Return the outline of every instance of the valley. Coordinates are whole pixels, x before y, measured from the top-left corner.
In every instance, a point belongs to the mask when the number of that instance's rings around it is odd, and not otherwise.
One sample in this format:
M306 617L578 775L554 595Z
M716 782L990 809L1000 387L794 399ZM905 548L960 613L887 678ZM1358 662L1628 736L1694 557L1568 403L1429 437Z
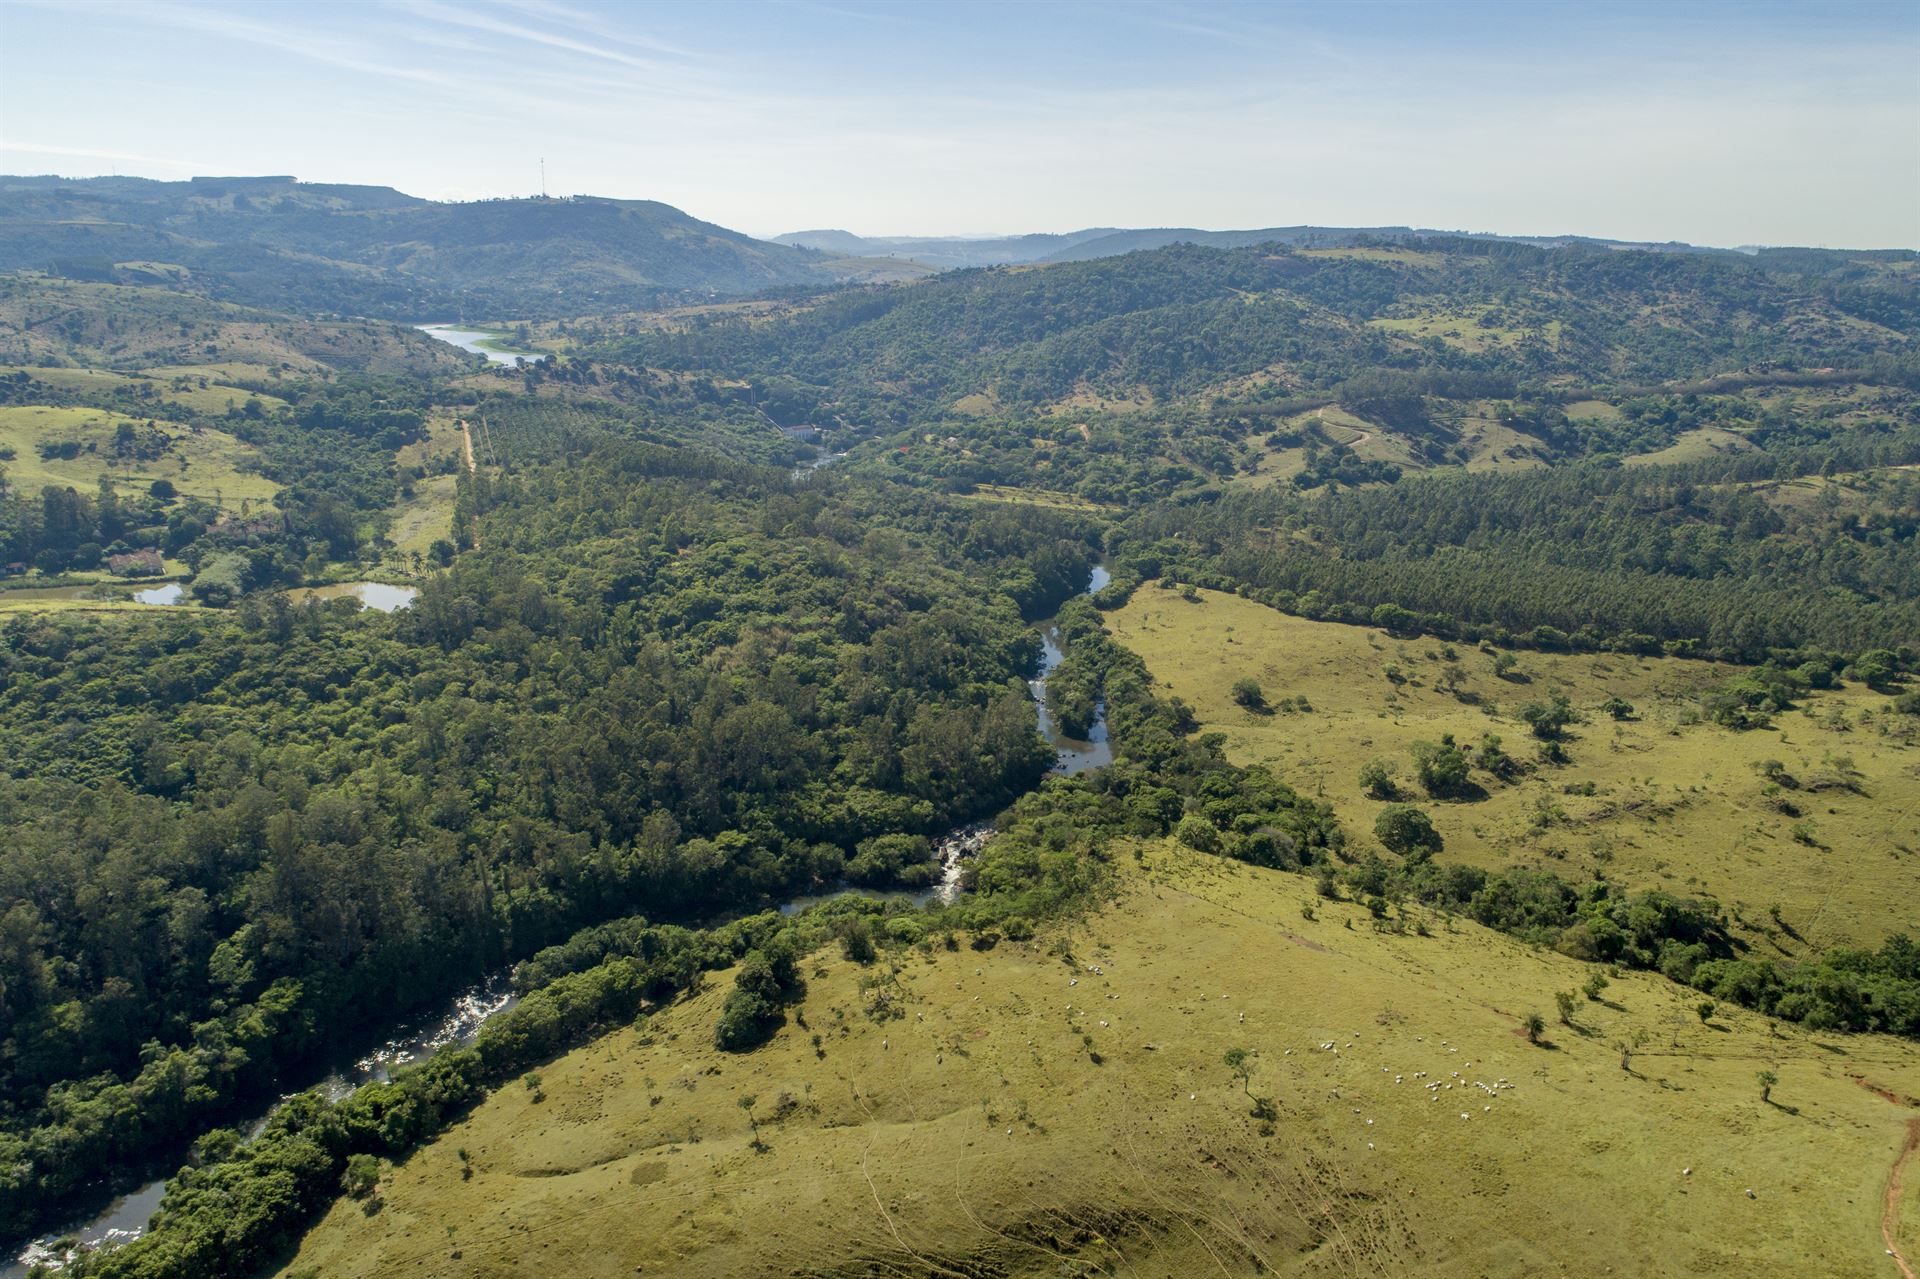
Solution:
M811 233L763 242L647 200L450 201L283 179L0 180L0 919L0 1236L68 1279L479 1275L1889 1274L1920 1252L1909 1142L1920 1098L1920 383L1911 250L1755 250L1381 229L1123 230L972 240Z

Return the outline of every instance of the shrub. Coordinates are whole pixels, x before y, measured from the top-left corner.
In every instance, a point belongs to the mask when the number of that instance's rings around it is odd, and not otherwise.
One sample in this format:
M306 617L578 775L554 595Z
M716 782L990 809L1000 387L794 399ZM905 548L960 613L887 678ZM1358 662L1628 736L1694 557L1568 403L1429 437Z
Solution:
M1182 819L1177 829L1177 838L1187 846L1201 852L1214 853L1220 849L1220 832L1210 821L1196 813Z
M1424 811L1407 804L1391 804L1380 813L1375 824L1375 834L1389 849L1404 856L1412 856L1417 853L1432 854L1443 850L1443 839Z
M1388 761L1376 758L1365 762L1359 771L1358 780L1363 792L1367 797L1378 800L1392 800L1397 796L1398 790L1393 778L1393 769Z
M1558 740L1563 734L1567 726L1577 721L1577 716L1566 696L1555 692L1546 702L1531 702L1521 709L1520 716L1534 736L1544 741Z
M1442 797L1460 794L1467 789L1469 761L1448 733L1439 744L1416 742L1409 748L1414 759L1416 776L1424 790L1431 796Z

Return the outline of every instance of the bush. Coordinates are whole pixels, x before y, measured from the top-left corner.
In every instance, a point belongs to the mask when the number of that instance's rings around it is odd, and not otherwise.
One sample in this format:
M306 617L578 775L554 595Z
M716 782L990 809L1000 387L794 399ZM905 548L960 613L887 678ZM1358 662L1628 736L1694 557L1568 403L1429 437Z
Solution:
M1369 798L1377 800L1391 800L1397 797L1398 789L1394 781L1392 765L1387 761L1375 758L1366 762L1359 771L1358 780L1364 794Z
M378 1159L373 1155L362 1153L349 1157L343 1179L343 1187L350 1196L357 1199L365 1198L377 1188L380 1169Z
M1258 682L1248 677L1243 677L1236 680L1231 687L1231 696L1235 703L1249 710L1259 710L1264 708L1266 704L1263 692Z
M877 952L870 925L864 917L856 916L847 919L842 927L840 938L843 956L850 961L864 965L875 961Z
M1195 814L1183 818L1177 829L1177 838L1185 845L1198 851L1209 853L1217 852L1220 847L1220 830L1204 817Z
M1535 737L1545 741L1554 741L1559 739L1568 725L1576 721L1577 717L1567 697L1556 692L1545 702L1529 703L1521 709L1520 716Z
M1375 834L1389 849L1404 856L1411 856L1417 853L1432 854L1442 850L1443 840L1424 811L1407 804L1391 804L1381 812L1375 823Z
M1424 790L1432 797L1445 797L1461 794L1467 789L1469 761L1448 733L1438 745L1426 742L1415 742L1410 749L1414 759L1416 776Z

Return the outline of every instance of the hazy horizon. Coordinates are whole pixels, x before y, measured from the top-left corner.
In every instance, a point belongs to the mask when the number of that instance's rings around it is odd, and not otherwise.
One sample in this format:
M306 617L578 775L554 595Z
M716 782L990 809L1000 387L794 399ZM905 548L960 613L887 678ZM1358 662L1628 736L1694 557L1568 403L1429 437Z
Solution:
M463 7L427 0L263 8L220 4L15 1L0 12L0 168L19 174L186 176L291 173L306 181L376 184L439 200L509 197L549 193L654 199L756 237L827 228L874 236L980 237L1112 227L1392 226L1702 244L1920 248L1920 7L1904 4L1613 6L914 5L781 3L627 8L520 0Z

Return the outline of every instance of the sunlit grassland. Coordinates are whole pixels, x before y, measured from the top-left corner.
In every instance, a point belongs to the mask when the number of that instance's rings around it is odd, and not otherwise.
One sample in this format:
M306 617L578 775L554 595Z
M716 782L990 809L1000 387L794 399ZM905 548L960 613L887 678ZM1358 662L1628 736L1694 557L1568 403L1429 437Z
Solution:
M102 474L111 474L117 487L132 492L162 478L171 482L181 494L201 498L237 512L243 502L258 506L271 501L279 486L250 468L257 462L257 450L221 430L157 423L155 428L170 439L165 453L154 459L119 459L110 454L118 428L125 424L145 433L145 419L103 409L28 405L0 407L0 448L12 449L14 457L4 463L10 487L31 493L46 485L69 486L90 495ZM84 450L71 459L41 457L40 444L78 441Z
M263 411L283 408L287 402L275 396L259 394L214 380L210 370L176 371L163 374L131 374L95 369L0 366L0 378L26 373L31 380L59 390L90 394L115 395L128 390L141 395L151 394L156 401L203 414L223 414L230 408L242 408L250 398L258 400ZM138 414L142 400L130 398L123 407Z
M1530 1045L1518 1022L1585 978L1589 967L1473 926L1422 915L1426 935L1377 931L1361 907L1316 899L1309 879L1155 845L1117 858L1114 901L1082 922L988 950L897 947L863 970L828 950L807 961L808 996L769 1045L744 1056L710 1048L727 974L699 995L565 1055L485 1101L439 1140L385 1174L375 1203L338 1202L282 1271L289 1276L727 1276L1292 1274L1870 1276L1888 1273L1880 1232L1885 1184L1913 1113L1854 1080L1907 1097L1920 1093L1920 1049L1896 1040L1805 1035L1732 1009L1702 1023L1686 989L1650 973L1629 973ZM1624 1071L1613 1043L1643 1030L1648 1040ZM1759 1099L1759 1070L1777 1071L1773 1105ZM1244 1082L1223 1060L1236 1047L1250 1052ZM1900 1238L1916 1237L1912 1191ZM1270 1128L1252 1113L1257 1098L1272 1105ZM870 1016L882 993L900 1017Z
M1292 784L1331 800L1363 848L1383 802L1362 794L1359 768L1376 757L1396 765L1404 798L1425 808L1446 840L1444 857L1487 867L1538 866L1577 881L1601 874L1626 886L1711 894L1735 910L1757 954L1799 953L1805 946L1875 943L1897 930L1920 931L1920 757L1911 717L1890 711L1890 698L1858 686L1812 695L1770 729L1737 732L1697 720L1697 693L1735 672L1710 663L1614 654L1522 653L1512 679L1496 677L1491 653L1423 638L1398 639L1377 629L1307 621L1231 595L1201 591L1198 604L1150 586L1108 619L1116 637L1143 657L1164 691L1185 698L1208 728L1222 731L1237 762L1269 762ZM1508 784L1476 772L1486 797L1468 802L1431 800L1415 785L1409 748L1449 733L1470 750L1489 732L1516 758L1532 761L1539 747L1516 712L1559 690L1586 716L1572 728L1565 766L1544 765ZM1233 703L1229 687L1242 676L1258 681L1270 706L1305 697L1312 710L1248 711ZM1777 759L1800 788L1770 799L1759 765ZM1612 695L1634 704L1635 717L1617 722L1599 708ZM1443 692L1448 667L1459 667L1459 688ZM1801 810L1798 818L1779 809L1777 797Z

